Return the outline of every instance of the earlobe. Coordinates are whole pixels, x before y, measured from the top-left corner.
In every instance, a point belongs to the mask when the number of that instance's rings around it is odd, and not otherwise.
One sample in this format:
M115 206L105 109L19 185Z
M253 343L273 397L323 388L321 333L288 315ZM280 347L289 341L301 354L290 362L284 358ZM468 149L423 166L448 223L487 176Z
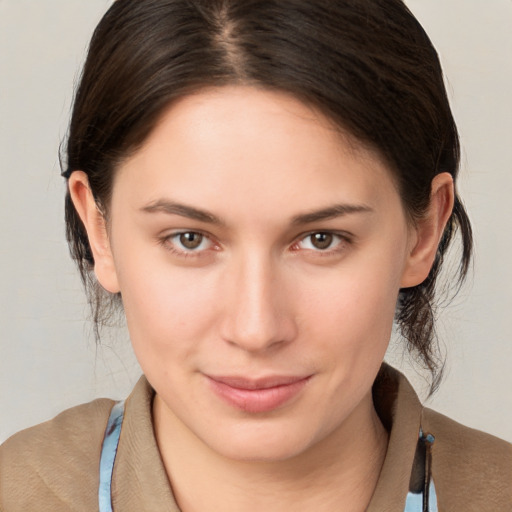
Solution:
M103 288L112 293L118 293L120 290L110 243L107 232L105 219L103 214L101 213L90 189L87 175L81 171L74 171L71 175L68 182L70 195L76 210L85 227L94 260L94 271L99 282Z
M434 262L438 246L453 209L454 199L454 188L452 176L448 173L440 173L432 180L430 202L429 207L424 217L418 221L414 229L413 242L402 277L401 288L407 288L419 285L427 278Z

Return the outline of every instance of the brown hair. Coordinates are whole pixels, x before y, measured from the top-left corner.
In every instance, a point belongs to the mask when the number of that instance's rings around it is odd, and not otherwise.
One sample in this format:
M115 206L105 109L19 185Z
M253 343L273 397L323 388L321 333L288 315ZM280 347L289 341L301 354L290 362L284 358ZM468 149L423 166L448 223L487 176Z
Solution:
M140 147L165 109L176 99L204 87L231 84L246 84L287 92L317 108L343 130L379 152L386 160L398 184L404 207L413 222L423 215L429 203L431 181L438 173L449 172L456 181L459 165L459 140L445 90L442 71L437 54L424 30L401 0L116 0L103 18L94 33L75 100L68 136L65 177L78 168L87 173L91 189L100 208L107 214L114 173L121 160ZM457 195L453 212L443 235L433 267L427 279L416 287L401 290L395 319L410 349L432 373L434 390L440 374L435 347L433 303L435 283L447 249L458 227L462 238L462 252L456 283L461 283L467 272L472 249L471 227L464 208ZM93 273L94 263L85 230L67 194L66 202L67 234L71 251L89 291L96 327L104 320L106 293L96 283Z

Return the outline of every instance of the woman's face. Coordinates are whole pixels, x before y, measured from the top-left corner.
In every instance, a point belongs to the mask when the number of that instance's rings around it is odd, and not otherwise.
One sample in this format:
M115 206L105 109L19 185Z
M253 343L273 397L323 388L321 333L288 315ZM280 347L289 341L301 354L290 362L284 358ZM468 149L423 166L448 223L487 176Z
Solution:
M391 174L380 158L337 133L325 118L287 94L235 86L208 90L181 100L168 110L143 147L121 166L114 182L109 231L114 267L111 279L121 291L132 342L141 367L157 393L163 412L220 454L240 459L282 459L297 455L346 427L354 416L364 417L371 408L371 387L388 345L398 291L407 279L408 260L415 237L406 220Z

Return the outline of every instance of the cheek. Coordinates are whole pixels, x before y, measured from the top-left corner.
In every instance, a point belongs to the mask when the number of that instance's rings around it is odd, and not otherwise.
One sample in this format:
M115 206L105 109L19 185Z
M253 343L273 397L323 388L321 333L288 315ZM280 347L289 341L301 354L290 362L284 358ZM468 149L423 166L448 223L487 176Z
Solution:
M306 337L312 338L324 343L326 352L337 352L340 357L364 362L364 358L382 359L390 339L399 287L402 265L400 260L391 250L387 256L384 251L377 251L378 256L356 258L319 279L310 279L303 283L295 297L300 313L301 330Z
M335 289L326 297L320 297L310 296L310 300L304 302L302 318L302 333L305 338L310 337L325 345L326 352L337 352L344 358L356 358L374 353L379 357L384 352L390 337L395 308L389 305L395 301L394 293L387 294L373 288L367 290L362 283L351 279L340 283L344 287Z
M155 251L133 250L118 262L118 273L125 313L132 343L137 356L142 365L145 359L152 358L158 363L160 356L171 354L180 360L190 356L198 346L198 340L204 339L206 333L210 331L213 324L213 306L216 297L215 288L205 272L174 267L167 261L166 255L160 254L155 258Z

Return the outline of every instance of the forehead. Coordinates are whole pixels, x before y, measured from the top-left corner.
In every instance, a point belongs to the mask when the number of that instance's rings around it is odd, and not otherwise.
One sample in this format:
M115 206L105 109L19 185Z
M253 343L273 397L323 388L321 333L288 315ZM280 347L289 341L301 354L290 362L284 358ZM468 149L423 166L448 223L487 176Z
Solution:
M337 128L322 114L288 94L242 86L232 86L205 90L179 100L166 111L144 145L122 165L117 174L114 186L114 196L121 194L135 203L155 201L165 196L191 204L203 203L215 209L238 208L242 211L259 211L263 214L274 206L280 206L282 210L297 208L301 205L313 208L323 207L325 203L354 202L376 202L395 191L390 171L380 158Z

